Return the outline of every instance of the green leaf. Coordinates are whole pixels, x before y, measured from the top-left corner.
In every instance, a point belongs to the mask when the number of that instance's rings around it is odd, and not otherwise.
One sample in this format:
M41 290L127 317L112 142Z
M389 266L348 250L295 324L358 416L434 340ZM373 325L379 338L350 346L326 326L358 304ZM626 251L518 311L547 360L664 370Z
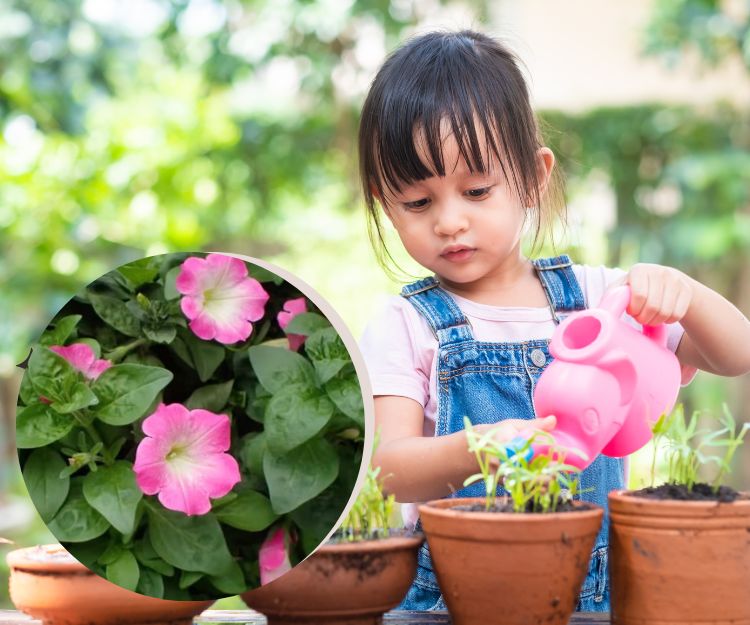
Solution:
M280 276L265 268L247 262L245 263L248 268L248 274L260 282L272 282L277 285L283 284L285 280Z
M42 346L59 345L63 345L75 328L82 317L81 315L69 315L56 320L52 329L46 330L42 335L39 342Z
M145 258L127 264L122 266L117 269L118 272L128 279L134 288L138 288L142 285L152 281L159 273L158 267L154 266L153 258Z
M198 571L210 574L219 574L230 566L232 559L219 523L212 513L200 516L187 516L181 513L164 509L157 505L149 505L147 509L149 521L149 536L154 549L161 558L179 569L191 571Z
M71 480L70 491L65 502L56 515L48 525L48 527L58 541L75 543L88 541L102 535L109 529L110 525L107 520L88 504L83 495L82 491L81 478Z
M181 270L181 265L176 266L171 268L166 274L164 280L164 296L166 300L176 299L182 295L176 290L176 279Z
M228 569L221 574L210 576L209 580L219 591L228 595L234 595L242 593L248 590L248 585L245 579L243 571L238 562L233 561Z
M30 377L32 383L37 392L51 401L65 401L69 395L65 387L71 387L80 380L81 375L66 359L45 347L37 347L32 350L26 374Z
M76 381L66 384L59 398L52 402L51 407L58 412L63 413L69 413L98 404L98 399L88 385L80 381Z
M123 334L133 337L139 337L141 334L141 329L140 322L126 306L125 302L112 296L99 294L89 291L87 293L88 299L98 316L109 325Z
M97 419L112 425L128 425L143 416L158 394L173 379L173 373L163 368L128 363L113 366L103 372L94 382L92 388L98 397L100 403L96 410Z
M203 383L209 379L224 360L226 353L225 347L217 343L202 340L195 336L192 331L180 328L178 332L178 337L170 345L182 359L196 370L200 379Z
M170 577L175 573L174 567L158 556L151 543L147 532L142 539L134 543L134 553L140 563L165 576Z
M176 327L173 325L168 325L157 327L153 327L144 324L143 333L148 339L158 343L169 344L176 338Z
M286 334L296 334L309 336L318 330L332 327L330 323L324 316L317 313L308 312L306 313L301 313L293 317L290 322L284 330Z
M145 568L140 570L140 578L135 592L159 599L163 598L164 594L164 584L162 576L158 573L147 568Z
M265 345L258 345L248 348L248 354L251 365L261 384L268 392L275 393L286 387L295 386L313 389L316 385L313 366L303 356L283 347L273 347Z
M119 557L113 562L106 567L106 576L109 581L128 590L135 591L138 585L140 574L139 566L135 557L131 551L123 550Z
M23 477L31 499L44 522L49 523L63 504L68 494L70 486L70 480L69 475L61 479L60 472L67 466L65 461L59 453L52 449L46 447L32 452L26 461L23 470Z
M274 455L282 455L314 437L319 432L324 428L334 413L335 407L333 403L317 389L311 390L299 390L294 387L288 387L275 394L267 405L264 419L266 436L268 447Z
M263 431L258 433L250 433L243 438L240 453L240 459L245 468L252 474L259 475L263 475L263 457L267 449L266 436Z
M200 572L190 571L182 571L179 582L179 589L185 589L195 583L203 577L204 573Z
M305 344L305 350L313 362L317 374L321 382L324 383L329 380L352 361L342 340L334 328L329 327L324 329L318 330L308 337Z
M335 448L325 440L318 438L307 442L289 453L279 457L266 453L263 459L264 474L268 484L273 509L278 515L290 512L319 494L335 480L339 470L339 460Z
M215 515L221 523L240 529L253 532L264 530L272 524L278 517L273 511L270 500L260 493L250 490L239 493L237 497L229 503L215 510Z
M22 409L17 413L16 422L16 445L20 448L36 448L45 446L65 436L74 426L76 422L72 415L58 413L49 406L44 404L33 404Z
M360 427L364 429L364 410L362 392L356 376L351 376L336 376L325 383L324 388L329 397L340 411L357 423Z
M85 476L83 484L83 493L88 503L108 520L113 527L123 534L130 534L134 529L134 523L138 504L143 494L136 482L132 466L128 461L119 460L109 466L100 466L97 471Z
M214 412L218 412L225 407L231 393L234 382L232 378L226 382L204 386L197 389L192 393L185 403L186 407L191 409L202 408Z

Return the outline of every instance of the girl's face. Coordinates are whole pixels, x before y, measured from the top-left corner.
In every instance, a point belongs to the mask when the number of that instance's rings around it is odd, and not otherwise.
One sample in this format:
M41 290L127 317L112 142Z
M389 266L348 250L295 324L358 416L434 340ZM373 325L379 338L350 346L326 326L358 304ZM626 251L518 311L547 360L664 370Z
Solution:
M447 175L430 177L403 187L400 193L389 192L383 200L383 206L408 253L423 266L436 274L445 286L464 295L492 289L493 284L501 285L516 274L522 260L520 245L526 214L524 203L506 179L496 160L491 158L488 173L471 173L460 153L455 137L450 133L443 141L443 159ZM547 147L538 151L540 192L545 189L554 161L552 153ZM418 140L417 147L423 162L430 163L430 159ZM488 154L483 154L484 162L488 162Z

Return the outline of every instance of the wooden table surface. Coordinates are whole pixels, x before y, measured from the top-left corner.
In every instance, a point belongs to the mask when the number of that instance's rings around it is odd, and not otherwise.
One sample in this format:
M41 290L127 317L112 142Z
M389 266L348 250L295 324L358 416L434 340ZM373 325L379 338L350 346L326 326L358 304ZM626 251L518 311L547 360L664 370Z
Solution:
M207 610L193 620L195 624L244 623L250 625L265 625L266 621L264 616L251 610L232 611L224 610ZM451 621L448 613L444 611L424 612L393 611L386 614L384 620L384 625L450 625ZM610 625L609 613L574 613L568 625ZM41 625L41 621L35 620L21 612L0 610L0 625Z

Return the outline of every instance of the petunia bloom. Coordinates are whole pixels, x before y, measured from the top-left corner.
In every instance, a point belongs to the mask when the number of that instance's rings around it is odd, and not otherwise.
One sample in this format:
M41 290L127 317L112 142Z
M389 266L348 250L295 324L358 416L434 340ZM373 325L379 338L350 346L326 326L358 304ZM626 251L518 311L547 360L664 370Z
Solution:
M240 259L220 254L208 254L206 258L190 257L183 262L176 280L176 288L183 296L180 303L182 311L190 321L189 326L195 335L204 340L215 340L224 344L230 344L247 339L252 333L252 322L262 319L269 296L258 281L248 276L247 265Z
M288 571L292 568L289 557L287 543L288 545L289 538L286 532L283 528L279 528L270 530L266 539L262 544L259 551L259 562L261 585L267 584L273 581Z
M91 346L85 343L75 343L67 346L53 345L48 348L61 356L71 365L83 374L87 379L94 380L113 364L111 361L104 359L97 359L95 354Z
M283 310L277 314L277 320L282 330L286 328L293 318L302 313L307 312L306 301L304 297L287 300L283 306ZM288 334L289 350L298 351L306 339L306 335L296 334Z
M153 414L143 420L142 429L146 436L138 445L133 468L139 488L147 495L158 494L158 499L164 507L191 515L203 515L211 510L210 499L225 496L241 478L238 464L235 458L225 452L230 448L230 421L227 416L202 409L191 410L179 403L166 404L161 403Z

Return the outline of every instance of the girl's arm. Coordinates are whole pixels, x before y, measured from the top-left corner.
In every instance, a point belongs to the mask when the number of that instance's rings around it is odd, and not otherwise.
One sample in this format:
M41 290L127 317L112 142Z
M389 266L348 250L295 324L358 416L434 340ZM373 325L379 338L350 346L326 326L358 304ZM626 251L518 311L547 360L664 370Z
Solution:
M375 396L375 424L379 434L379 444L372 461L373 466L380 466L386 494L394 494L397 502L417 502L445 497L455 490L462 489L464 480L479 470L474 454L469 452L465 432L461 431L449 435L433 437L423 436L424 411L421 405L413 399L397 396ZM496 424L475 426L476 431L485 432L492 429L497 430L497 439L510 440L523 429L532 428L550 430L555 426L555 418L533 420L509 419Z
M750 321L733 304L711 289L676 269L659 265L637 264L632 267L627 277L631 290L631 300L627 311L638 323L653 325L680 321L685 333L676 352L679 362L716 374L726 376L737 376L750 372Z

